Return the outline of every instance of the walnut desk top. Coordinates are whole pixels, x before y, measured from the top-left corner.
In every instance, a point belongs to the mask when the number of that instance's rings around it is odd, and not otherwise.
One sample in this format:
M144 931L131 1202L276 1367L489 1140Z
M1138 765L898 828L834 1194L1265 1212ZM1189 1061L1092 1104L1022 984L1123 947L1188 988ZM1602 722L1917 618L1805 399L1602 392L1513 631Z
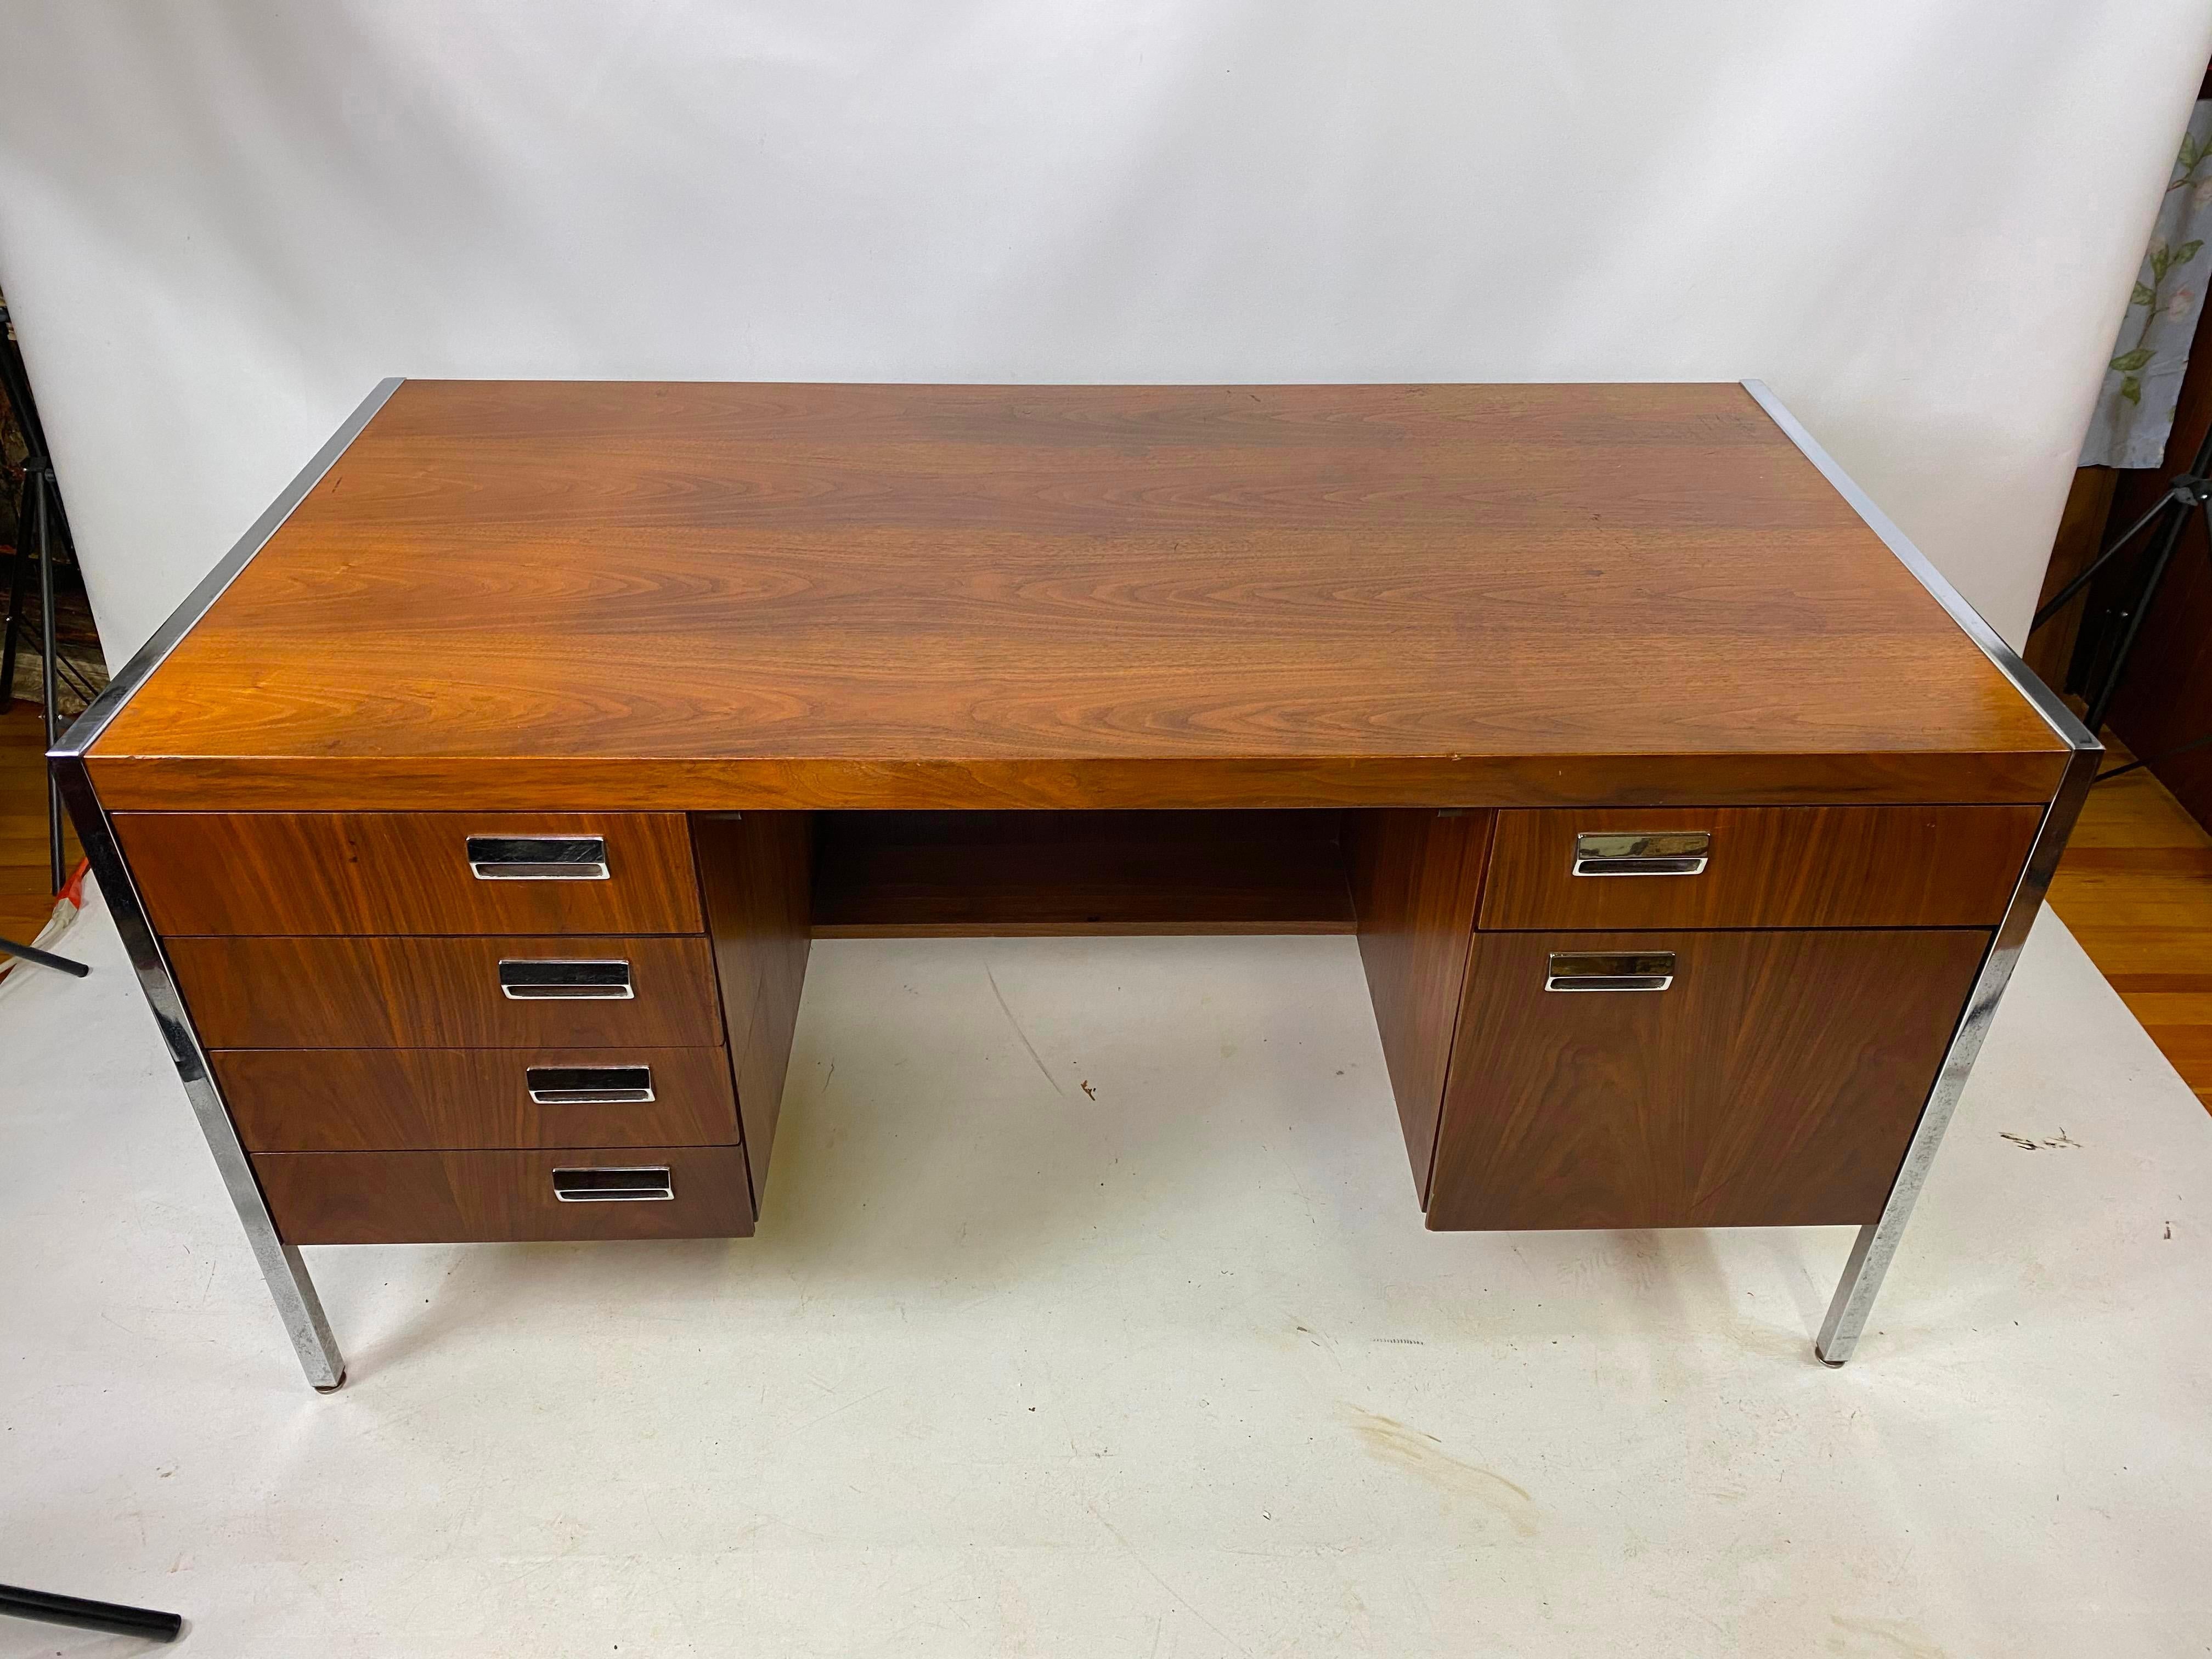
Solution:
M1748 388L1731 385L1067 387L387 382L262 543L210 580L217 596L98 735L88 766L109 810L1046 808L2048 801L2069 748Z

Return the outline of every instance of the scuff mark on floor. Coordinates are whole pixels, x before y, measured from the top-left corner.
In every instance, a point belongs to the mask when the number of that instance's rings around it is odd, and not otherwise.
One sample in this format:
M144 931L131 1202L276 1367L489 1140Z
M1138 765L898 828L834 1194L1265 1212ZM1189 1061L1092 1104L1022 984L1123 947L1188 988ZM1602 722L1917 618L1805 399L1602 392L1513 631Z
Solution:
M1537 1513L1534 1498L1525 1488L1493 1471L1449 1455L1437 1437L1347 1402L1339 1404L1364 1449L1377 1460L1393 1465L1446 1492L1472 1498L1489 1507L1524 1538L1535 1534Z
M1844 1632L1869 1638L1884 1645L1878 1650L1832 1637L1826 1644L1830 1652L1840 1655L1877 1651L1908 1656L1910 1659L1948 1659L1946 1649L1929 1640L1917 1628L1906 1621L1848 1616L1839 1613L1832 1615L1832 1623Z
M1188 1613L1239 1656L1249 1656L1249 1650L1205 1613L1183 1592L1168 1580L1143 1553L1138 1550L1094 1503L1085 1502L1085 1507L1103 1528L1117 1542L1133 1563ZM1158 1632L1156 1628L1155 1644L1157 1648Z
M1027 1052L1056 1095L1064 1099L1066 1094L1029 1039L1019 1021L1012 1013L996 980L994 972L987 962L986 968L988 980L1000 1006Z

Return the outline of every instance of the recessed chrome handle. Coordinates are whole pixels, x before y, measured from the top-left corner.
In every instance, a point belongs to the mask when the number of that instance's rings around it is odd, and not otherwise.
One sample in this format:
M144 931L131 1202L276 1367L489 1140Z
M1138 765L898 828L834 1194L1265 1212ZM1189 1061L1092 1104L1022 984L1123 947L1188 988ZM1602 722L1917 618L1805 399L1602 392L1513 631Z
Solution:
M1642 952L1550 952L1545 988L1548 992L1662 992L1669 988L1674 978L1675 953L1669 951Z
M608 879L610 875L603 836L472 836L466 837L466 854L471 873L478 879L568 880Z
M672 1170L668 1165L654 1166L556 1168L551 1174L556 1200L565 1202L603 1202L669 1200L674 1198Z
M526 1066L526 1078L530 1100L539 1104L603 1104L651 1103L655 1097L649 1066Z
M501 994L510 1000L632 1000L635 994L630 964L626 960L504 959L497 963Z
M1711 836L1703 830L1638 833L1595 833L1577 835L1572 873L1579 877L1660 876L1693 876L1702 873L1707 866Z

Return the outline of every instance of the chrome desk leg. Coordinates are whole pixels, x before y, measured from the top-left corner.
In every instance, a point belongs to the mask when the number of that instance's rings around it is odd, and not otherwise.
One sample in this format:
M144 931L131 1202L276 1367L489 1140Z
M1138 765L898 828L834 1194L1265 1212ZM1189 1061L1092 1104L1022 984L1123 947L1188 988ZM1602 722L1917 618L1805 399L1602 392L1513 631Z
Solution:
M333 1391L344 1381L344 1364L299 1251L281 1240L197 1038L81 755L58 756L52 761L58 784L190 1102L309 1382L319 1391Z
M47 754L52 776L67 806L198 1120L310 1382L322 1392L335 1390L345 1380L343 1362L299 1251L282 1242L231 1121L88 769L87 754L118 711L312 490L403 382L393 377L378 384L263 514L115 675Z
M1762 382L1745 380L1747 393L2039 714L2070 752L2061 782L1967 1001L1880 1218L1862 1228L1816 1343L1818 1357L1832 1366L1842 1365L1852 1353L2045 894L2103 753L2096 738L2025 664Z
M1978 975L1926 1105L1879 1218L1862 1227L1815 1344L1817 1357L1833 1368L1850 1358L1979 1051L2103 753L2094 748L2073 753L2057 797L2047 810L2025 869Z

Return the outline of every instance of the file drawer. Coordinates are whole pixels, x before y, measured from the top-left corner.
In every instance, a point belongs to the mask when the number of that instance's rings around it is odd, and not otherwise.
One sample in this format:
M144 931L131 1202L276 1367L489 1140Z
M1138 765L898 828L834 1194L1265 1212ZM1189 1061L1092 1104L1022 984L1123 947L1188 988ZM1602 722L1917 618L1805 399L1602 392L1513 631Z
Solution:
M687 822L682 814L555 814L464 813L122 813L113 823L155 930L164 935L692 933L704 930Z
M705 938L539 936L500 939L186 938L165 940L166 952L204 1046L209 1048L605 1048L720 1046L724 1039L712 952Z
M1557 809L1499 811L1478 927L1486 930L1669 927L1993 927L2002 915L2044 814L2040 805L1670 809Z
M1427 1196L1428 1224L1433 1229L1622 1228L1861 1224L1879 1215L1991 936L1978 930L1477 933L1468 970Z
M321 1152L726 1145L740 1140L727 1054L717 1047L615 1049L339 1049L215 1051L209 1060L242 1141L251 1152Z
M253 1168L281 1237L290 1244L647 1239L750 1236L753 1221L743 1152L732 1146L495 1151L263 1153L252 1158Z

